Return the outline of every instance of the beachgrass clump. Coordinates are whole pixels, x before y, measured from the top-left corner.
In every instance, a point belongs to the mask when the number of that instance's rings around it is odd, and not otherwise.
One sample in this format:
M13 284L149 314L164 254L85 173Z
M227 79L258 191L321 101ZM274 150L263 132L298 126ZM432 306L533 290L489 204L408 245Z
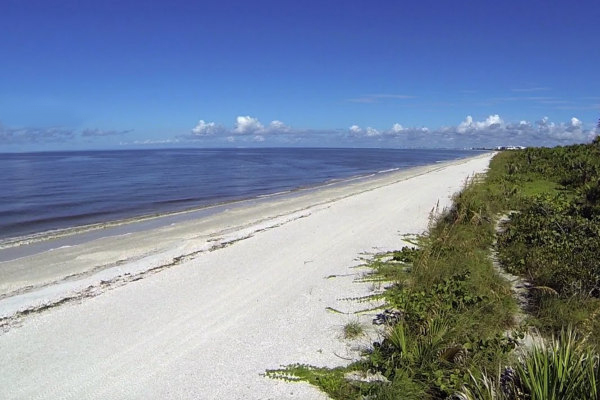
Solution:
M364 333L364 329L360 322L356 320L347 323L343 328L343 334L345 339L354 339L363 335Z

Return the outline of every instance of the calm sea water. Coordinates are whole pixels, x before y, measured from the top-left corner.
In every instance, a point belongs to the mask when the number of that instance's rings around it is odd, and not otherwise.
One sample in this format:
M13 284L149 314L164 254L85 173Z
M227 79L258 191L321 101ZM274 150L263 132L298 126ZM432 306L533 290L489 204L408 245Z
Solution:
M151 214L164 213L254 197L321 184L329 181L395 169L401 169L474 155L474 151L446 150L336 149L177 149L173 150L149 150L0 154L0 239L4 239L52 230Z

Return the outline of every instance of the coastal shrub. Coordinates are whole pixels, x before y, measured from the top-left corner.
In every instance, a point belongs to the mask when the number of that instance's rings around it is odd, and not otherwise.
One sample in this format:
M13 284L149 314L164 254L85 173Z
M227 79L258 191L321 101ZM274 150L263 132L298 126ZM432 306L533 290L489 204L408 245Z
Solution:
M421 253L420 249L413 247L404 246L398 251L394 251L392 254L392 258L394 261L398 261L406 263L412 263L418 258Z
M538 290L534 290L532 300L534 304L531 311L534 318L529 318L529 324L537 329L541 332L548 335L556 334L562 330L566 326L573 326L585 342L597 348L600 346L600 299L577 296L573 296L565 298Z
M580 295L598 297L600 293L600 266L596 258L600 253L600 218L596 217L589 219L579 215L571 202L562 194L551 198L539 197L532 200L531 204L519 213L512 216L507 229L499 235L498 244L500 258L511 272L524 275L538 286L547 286L564 296Z
M577 200L577 204L580 208L580 215L588 219L592 219L596 216L600 215L600 179L598 179L593 182L587 183L579 188L577 192L578 197Z

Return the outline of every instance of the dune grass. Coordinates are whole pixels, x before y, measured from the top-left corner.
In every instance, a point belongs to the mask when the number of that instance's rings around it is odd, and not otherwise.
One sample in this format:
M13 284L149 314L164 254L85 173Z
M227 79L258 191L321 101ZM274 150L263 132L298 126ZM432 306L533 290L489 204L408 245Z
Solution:
M343 334L345 339L354 339L363 335L364 334L364 330L362 325L361 325L359 321L355 320L351 321L344 325L343 330Z

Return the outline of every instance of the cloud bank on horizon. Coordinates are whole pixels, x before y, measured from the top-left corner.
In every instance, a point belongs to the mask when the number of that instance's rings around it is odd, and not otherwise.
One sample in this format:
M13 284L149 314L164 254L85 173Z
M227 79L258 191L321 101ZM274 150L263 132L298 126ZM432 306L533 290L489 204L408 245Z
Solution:
M394 123L391 127L382 130L369 126L364 127L354 124L346 129L330 130L311 130L295 129L278 120L274 120L265 125L256 118L249 116L238 116L233 127L229 128L214 122L199 121L189 135L184 135L177 138L180 143L191 142L225 142L229 144L248 145L259 142L277 144L313 145L317 142L324 143L333 142L343 146L414 147L448 148L513 146L551 146L590 142L596 135L600 134L600 128L594 125L587 127L577 117L572 117L569 121L556 123L545 117L533 122L524 120L516 122L506 122L496 113L480 121L476 121L469 115L461 122L454 126L444 126L436 128L422 127L406 127L399 123Z
M396 122L390 128L382 129L354 124L346 128L324 130L294 128L279 120L273 120L265 124L255 117L248 115L237 116L231 128L213 121L209 122L202 119L187 133L168 138L127 141L127 134L134 130L113 130L91 129L75 130L57 127L43 128L12 128L0 125L0 145L12 146L74 143L83 140L90 141L121 137L120 147L151 146L230 147L283 146L332 147L449 148L472 148L506 146L555 146L591 142L600 132L600 125L591 124L587 126L576 116L565 122L554 122L545 117L535 121L505 122L498 113L477 121L470 115L456 125L433 128L424 126L408 127Z
M79 138L91 139L125 135L134 131L133 129L125 130L82 129L78 130L60 127L35 128L25 127L13 128L15 127L7 127L0 123L0 146L4 145L8 146L17 145L21 145L59 143L67 143L75 141Z

